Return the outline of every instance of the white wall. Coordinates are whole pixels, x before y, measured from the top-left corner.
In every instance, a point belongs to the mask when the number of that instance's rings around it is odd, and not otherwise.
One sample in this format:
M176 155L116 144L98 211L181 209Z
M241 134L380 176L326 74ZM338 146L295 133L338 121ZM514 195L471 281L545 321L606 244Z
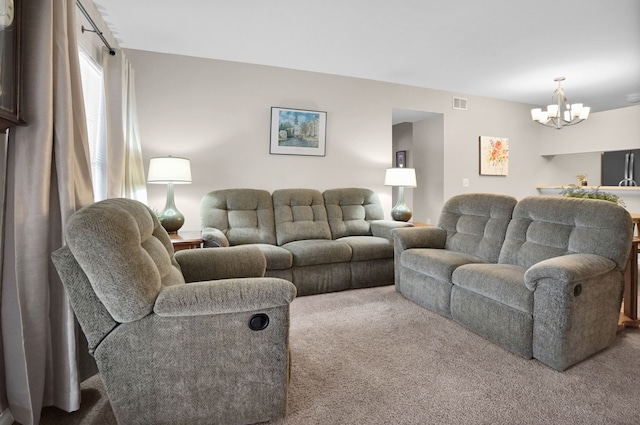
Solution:
M576 126L561 130L547 129L541 140L539 154L544 155L553 155L588 152L614 151L640 148L640 105L592 114L587 120Z
M640 105L592 114L589 119L574 127L560 130L546 129L540 143L540 154L545 156L545 164L539 175L538 185L559 185L576 184L576 174L587 174L589 185L597 186L601 184L601 152L606 151L613 151L640 148ZM640 213L640 191L615 191L615 189L601 189L615 193L622 198L628 211L635 213Z
M414 124L414 145L415 159L414 163L420 186L414 193L415 212L414 221L431 224L437 224L440 212L444 203L444 182L445 174L444 147L444 114L438 114Z
M420 129L428 146L413 144L412 159L418 174L430 176L428 182L413 190L415 221L435 220L443 201L456 194L466 192L489 192L510 194L518 198L539 193L535 188L544 178L554 181L546 158L541 155L541 141L549 137L550 131L560 144L581 126L557 131L543 127L530 120L530 105L464 95L468 100L468 111L452 110L452 97L461 94L374 81L262 66L132 50L126 50L135 70L141 136L146 167L150 157L171 155L189 157L192 162L193 184L176 187L176 204L186 217L185 230L199 230L199 203L203 195L212 190L237 187L249 187L270 190L288 187L308 187L320 190L337 187L367 187L379 193L388 218L392 207L391 188L383 185L385 169L392 165L392 109L397 108L436 113L435 123ZM270 110L272 106L327 111L327 157L269 155ZM505 177L479 176L479 136L509 137L510 149L509 175ZM149 205L158 209L163 208L166 191L164 186L149 185ZM469 179L470 187L462 187L462 178ZM581 144L599 143L585 138Z

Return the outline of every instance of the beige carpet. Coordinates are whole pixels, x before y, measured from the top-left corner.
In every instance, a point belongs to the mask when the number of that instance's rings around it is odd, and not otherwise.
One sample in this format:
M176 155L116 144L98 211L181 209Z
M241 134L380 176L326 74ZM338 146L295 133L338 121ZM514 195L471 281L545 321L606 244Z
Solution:
M292 358L292 377L287 418L272 423L277 425L345 424L639 424L640 420L640 330L628 329L621 331L613 346L562 373L553 370L534 360L523 359L479 337L450 320L422 308L403 298L392 286L296 298L292 306L291 342ZM69 414L54 408L45 408L41 425L108 425L116 424L98 376L83 383L82 410Z

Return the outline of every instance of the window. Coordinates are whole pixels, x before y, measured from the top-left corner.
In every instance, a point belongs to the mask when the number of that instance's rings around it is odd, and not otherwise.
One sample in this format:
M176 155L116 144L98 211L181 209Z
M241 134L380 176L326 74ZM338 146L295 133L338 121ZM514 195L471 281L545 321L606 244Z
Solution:
M105 101L102 68L86 53L79 48L80 66L82 83L90 151L92 181L94 193L94 200L99 201L107 198L107 162Z

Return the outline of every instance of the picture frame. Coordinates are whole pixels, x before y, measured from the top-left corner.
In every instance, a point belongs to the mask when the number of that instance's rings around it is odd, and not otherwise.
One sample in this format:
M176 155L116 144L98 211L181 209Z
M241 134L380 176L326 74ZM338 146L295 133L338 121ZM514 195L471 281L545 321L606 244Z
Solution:
M320 156L326 156L326 128L327 112L276 107L271 107L271 116L270 154L289 155Z
M5 133L8 128L18 125L24 125L21 108L21 41L22 25L21 12L22 0L7 0L2 2L3 9L0 15L0 132Z
M479 175L496 176L508 176L509 154L509 139L501 137L479 136Z
M397 151L396 154L396 168L405 168L406 166L406 155L407 151L405 150L401 150L403 151Z

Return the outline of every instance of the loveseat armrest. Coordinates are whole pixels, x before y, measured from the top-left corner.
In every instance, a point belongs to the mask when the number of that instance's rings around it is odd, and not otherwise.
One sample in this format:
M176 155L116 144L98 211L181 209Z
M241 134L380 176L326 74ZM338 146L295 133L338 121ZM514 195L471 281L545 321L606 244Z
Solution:
M164 317L178 317L247 312L272 308L290 304L296 294L296 288L291 282L277 278L243 278L239 279L224 279L215 281L197 282L186 285L179 285L164 287L159 294L156 300L153 311L158 315Z
M255 246L242 245L223 248L182 250L175 253L175 258L179 265L186 282L194 282L233 278L260 277L264 276L266 269L266 258L260 249Z
M525 284L533 293L533 332L532 345L533 357L553 368L561 371L610 345L616 336L624 285L624 279L615 262L607 258L591 254L570 254L542 261L531 266L525 273Z
M371 231L373 236L380 237L384 238L390 241L393 241L393 237L391 233L392 229L400 228L413 227L413 224L404 222L389 220L373 220L371 223Z
M230 243L228 239L224 233L220 230L216 228L210 227L205 227L202 231L203 244L205 248L216 247L229 247Z
M412 248L435 248L442 249L445 247L446 237L446 232L444 229L437 227L412 227L408 228L398 228L391 231L394 241L395 250L399 252Z
M549 279L556 281L559 284L568 284L593 278L608 273L616 268L616 263L609 259L598 255L590 254L569 254L564 256L554 257L537 263L528 269L525 273L525 283L528 289L535 291L538 285L542 280Z

